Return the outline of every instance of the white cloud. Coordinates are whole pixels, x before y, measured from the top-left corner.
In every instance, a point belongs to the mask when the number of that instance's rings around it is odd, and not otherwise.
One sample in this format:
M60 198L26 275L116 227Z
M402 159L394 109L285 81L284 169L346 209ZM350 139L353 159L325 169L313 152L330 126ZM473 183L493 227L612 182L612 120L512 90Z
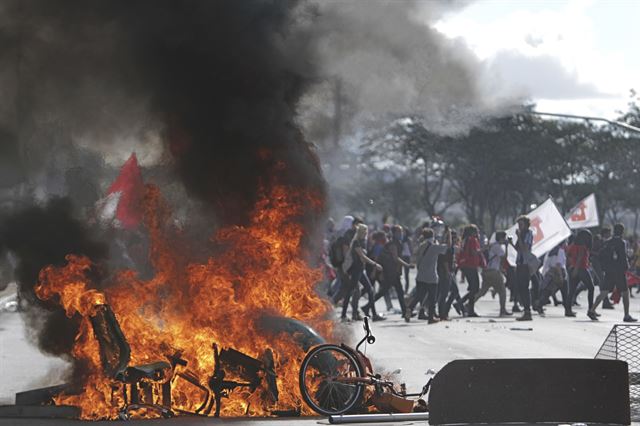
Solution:
M514 94L520 97L528 97L548 99L573 99L610 97L610 95L602 92L592 83L584 83L579 81L575 70L567 70L556 57L548 54L540 55L525 55L515 50L507 50L498 52L487 61L487 72L485 79L492 89L493 94L504 98L509 94Z
M598 16L607 5L590 1L548 2L519 2L477 2L457 14L447 16L435 25L436 29L451 38L464 40L476 55L487 64L492 89L504 92L510 89L516 94L532 98L536 101L586 99L601 104L597 109L605 110L614 104L623 106L629 89L635 86L640 74L636 61L630 59L629 52L635 50L633 35L614 40L610 35L627 8L632 13L633 2L616 4L621 9L605 17ZM610 110L606 115L611 116L616 111ZM618 99L612 103L612 96Z

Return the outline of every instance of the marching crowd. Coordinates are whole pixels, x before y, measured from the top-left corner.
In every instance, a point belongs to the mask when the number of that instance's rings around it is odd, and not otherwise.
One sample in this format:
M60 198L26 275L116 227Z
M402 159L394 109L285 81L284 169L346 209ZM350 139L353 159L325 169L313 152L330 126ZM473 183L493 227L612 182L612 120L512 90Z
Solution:
M324 267L328 295L340 311L342 322L361 320L363 314L375 321L383 321L387 316L377 312L375 302L384 297L388 314L400 314L407 323L416 317L431 324L449 320L452 307L458 316L479 317L474 304L489 291L498 298L500 317L521 313L517 321L532 321L532 310L543 316L547 304L564 305L565 317L575 317L574 307L578 306L577 297L580 292L587 290L587 317L596 322L600 315L597 310L602 303L603 309L614 309L613 304L622 299L625 323L637 321L629 314L630 286L640 284L640 278L635 274L640 268L640 249L624 239L624 226L616 223L612 228L604 227L595 235L583 228L558 245L540 259L531 252L535 237L528 216L520 216L517 220L516 238L510 238L504 230L496 232L490 243L473 223L455 231L437 217L412 232L399 225L386 225L381 229L372 230L358 217L345 216L338 227L330 219L325 234ZM410 286L409 269L417 269L415 286ZM466 293L462 296L459 281L467 285ZM392 292L397 298L399 309L393 306ZM366 302L361 302L362 294L366 294ZM595 287L600 290L596 297ZM511 312L506 308L511 303Z

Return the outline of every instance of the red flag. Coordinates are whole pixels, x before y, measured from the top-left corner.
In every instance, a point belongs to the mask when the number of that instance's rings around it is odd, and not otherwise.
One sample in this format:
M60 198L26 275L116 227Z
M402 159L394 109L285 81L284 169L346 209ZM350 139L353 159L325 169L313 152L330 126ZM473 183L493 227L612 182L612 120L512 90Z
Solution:
M127 229L131 229L137 227L142 219L143 213L142 204L144 193L144 184L139 166L134 152L122 167L118 176L108 189L107 195L99 204L100 215L102 220L111 220L115 219L120 227Z

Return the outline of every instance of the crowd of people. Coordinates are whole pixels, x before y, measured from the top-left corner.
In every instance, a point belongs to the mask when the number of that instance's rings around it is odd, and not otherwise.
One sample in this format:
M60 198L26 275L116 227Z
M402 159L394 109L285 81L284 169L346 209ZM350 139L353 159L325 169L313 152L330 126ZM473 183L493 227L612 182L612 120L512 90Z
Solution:
M532 321L532 310L543 318L547 304L563 305L565 317L576 317L577 295L587 290L587 317L598 322L598 308L611 309L622 299L625 322L637 322L629 313L631 287L637 285L640 293L640 247L632 241L625 240L625 230L622 224L602 228L595 235L587 229L581 229L540 258L532 253L534 234L528 217L520 216L517 220L516 238L509 237L505 231L496 231L490 242L473 223L458 230L452 229L437 217L413 231L399 225L385 225L380 229L370 229L359 217L345 216L338 227L330 218L326 231L323 257L328 296L338 308L343 322L362 320L363 313L374 321L384 321L388 317L376 310L376 301L384 297L388 315L400 314L407 323L416 317L431 324L449 320L452 308L459 317L478 317L475 307L476 301L490 291L493 297L498 296L499 316L506 317L518 313L517 321ZM410 269L417 269L414 287L410 282ZM466 294L462 295L458 283L466 283ZM400 308L393 306L393 292ZM366 293L366 302L360 301Z

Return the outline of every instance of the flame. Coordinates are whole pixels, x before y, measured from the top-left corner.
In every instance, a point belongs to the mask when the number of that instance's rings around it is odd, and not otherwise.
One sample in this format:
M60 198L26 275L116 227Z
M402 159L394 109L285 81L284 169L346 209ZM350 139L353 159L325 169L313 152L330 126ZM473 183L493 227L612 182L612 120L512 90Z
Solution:
M61 394L55 398L55 403L80 406L83 419L114 419L122 403L120 383L104 376L97 343L89 319L97 305L109 303L131 348L131 366L167 359L175 350L181 350L190 370L197 376L202 384L206 384L214 369L213 342L222 348L231 347L259 360L267 348L273 352L279 395L277 404L269 398L265 389L259 388L254 392L237 388L223 401L221 416L268 415L272 409L302 408L304 414L311 412L301 402L298 389L298 370L305 353L290 337L266 335L259 327L260 316L266 313L302 320L326 337L332 336L332 321L328 320L329 305L315 293L314 286L321 278L320 270L311 268L304 259L308 256L303 247L305 232L299 220L307 210L321 211L322 201L310 194L278 185L259 199L247 226L231 226L220 229L209 239L214 254L201 263L188 259L188 249L179 229L171 225L171 213L157 187L147 184L145 198L145 223L151 239L150 258L156 272L151 280L142 280L131 270L119 271L102 292L90 278L92 266L90 258L69 254L63 267L48 266L41 271L36 293L39 298L58 301L69 317L79 315L82 322L71 354L86 367L87 374L83 381L83 392L77 395ZM202 390L176 383L172 392L173 407L192 411L202 400Z

